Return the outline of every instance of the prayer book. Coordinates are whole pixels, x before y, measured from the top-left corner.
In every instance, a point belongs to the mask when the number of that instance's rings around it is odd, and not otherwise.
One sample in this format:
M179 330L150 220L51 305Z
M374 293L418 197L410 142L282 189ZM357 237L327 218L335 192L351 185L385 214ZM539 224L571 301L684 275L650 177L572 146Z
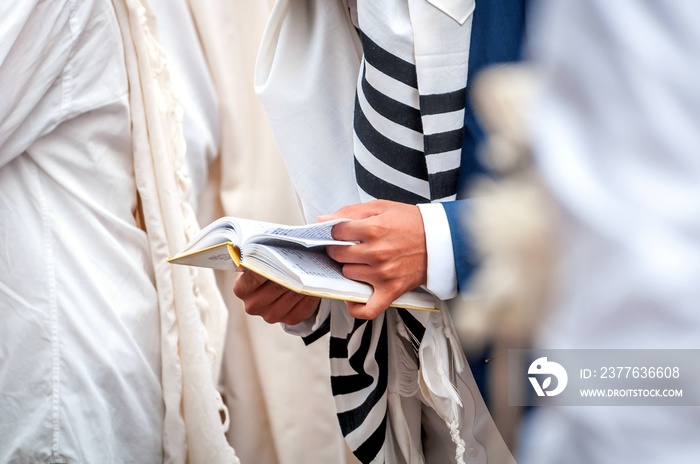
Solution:
M329 257L325 251L325 245L355 246L356 242L334 240L330 232L334 225L350 219L343 219L300 226L291 226L233 217L221 217L202 229L176 256L168 258L169 263L211 268L219 270L252 271L298 293L326 298L365 303L373 293L373 287L366 283L349 279L342 274L342 265ZM438 299L420 287L401 296L393 302L391 306L419 310L437 310Z

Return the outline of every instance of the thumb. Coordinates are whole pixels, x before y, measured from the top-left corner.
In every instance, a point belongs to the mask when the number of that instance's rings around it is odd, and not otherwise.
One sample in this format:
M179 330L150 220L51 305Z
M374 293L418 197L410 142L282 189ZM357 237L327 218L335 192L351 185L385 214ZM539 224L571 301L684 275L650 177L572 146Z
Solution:
M388 308L395 298L391 292L375 289L375 291L366 304L350 302L345 302L350 315L358 319L364 319L371 320L377 317Z

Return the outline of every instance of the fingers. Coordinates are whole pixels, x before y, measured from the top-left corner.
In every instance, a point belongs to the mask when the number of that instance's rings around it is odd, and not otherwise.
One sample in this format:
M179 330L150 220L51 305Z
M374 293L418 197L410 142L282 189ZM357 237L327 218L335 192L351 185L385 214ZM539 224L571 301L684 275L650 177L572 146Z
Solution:
M311 297L294 292L278 285L273 282L270 282L260 289L264 292L270 285L268 296L278 295L272 302L259 305L250 305L246 304L246 311L248 314L260 316L268 323L272 324L280 322L291 325L297 324L311 316L317 307L317 303L312 305L309 300Z
M336 224L331 230L332 237L338 240L357 241L362 243L371 240L375 240L385 234L388 229L381 223L373 219L377 216L369 216L371 217L360 219L353 219L352 221Z
M244 300L255 292L263 284L269 280L253 272L244 271L235 281L233 290L235 295L240 299Z
M384 203L387 203L383 200L376 200L364 203L355 204L343 207L331 214L318 216L317 221L322 222L339 218L362 219L378 214L383 211L385 207Z
M393 295L391 291L383 291L380 289L375 289L375 291L366 304L350 302L346 302L346 304L349 314L353 317L360 319L373 320L388 308L391 304L401 294Z
M382 200L377 200L367 203L351 205L340 209L331 215L320 216L318 220L327 220L343 217L350 218L352 221L336 224L332 230L333 237L340 240L357 241L358 245L346 246L329 246L326 251L330 257L343 265L343 274L351 279L368 283L374 288L374 293L366 304L347 303L348 310L352 316L364 319L372 319L382 312L399 296L427 281L427 252L422 215L417 206Z
M265 321L271 324L280 322L290 325L295 325L312 316L318 307L321 299L300 294L288 289L252 272L247 271L241 274L234 285L234 293L244 302L245 310L248 314L262 317Z
M334 246L327 246L326 249L327 254L334 260L340 263L369 264L367 257L364 252L364 247L360 244L356 245L352 245L346 246L342 245Z
M318 309L320 304L320 298L303 295L299 295L302 297L287 313L279 322L289 325L295 325L300 323L312 316Z
M377 274L376 270L370 266L365 264L345 264L342 268L343 275L348 278L354 280L368 283L371 285L377 285L386 280L382 276Z

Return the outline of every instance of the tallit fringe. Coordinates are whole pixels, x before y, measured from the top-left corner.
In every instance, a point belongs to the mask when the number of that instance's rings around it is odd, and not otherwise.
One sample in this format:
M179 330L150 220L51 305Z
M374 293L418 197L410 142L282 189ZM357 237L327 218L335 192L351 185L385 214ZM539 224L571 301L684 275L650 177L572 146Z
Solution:
M402 396L409 397L413 396L419 391L418 376L418 368L416 360L417 353L410 353L407 348L406 343L397 337L392 340L395 346L398 357L400 369L398 373L398 393ZM398 321L395 325L400 336L410 343L411 341L409 334L402 322Z
M182 131L182 112L172 91L164 53L156 38L157 32L153 13L147 0L112 0L124 42L125 59L130 90L135 179L142 205L155 273L161 319L162 380L165 409L163 432L164 461L168 463L238 463L238 459L226 440L224 430L228 422L219 416L225 409L216 385L220 358L215 354L221 352L225 327L226 309L211 272L207 273L190 268L175 268L166 263L166 258L181 249L199 228L188 199L191 189L185 159L185 143Z

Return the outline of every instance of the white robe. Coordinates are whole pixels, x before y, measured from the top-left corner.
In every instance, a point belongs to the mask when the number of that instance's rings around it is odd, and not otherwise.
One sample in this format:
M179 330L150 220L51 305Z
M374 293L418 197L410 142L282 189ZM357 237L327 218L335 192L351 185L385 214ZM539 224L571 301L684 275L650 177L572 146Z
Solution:
M159 327L157 299L147 237L134 221L137 200L132 161L127 78L123 63L122 44L111 3L82 1L72 12L68 2L9 2L0 7L0 180L0 417L0 462L43 461L58 455L75 462L162 461L163 416Z
M0 461L115 462L237 462L234 452L225 443L214 382L217 348L222 339L211 328L221 324L221 301L212 293L213 281L207 275L168 269L165 257L182 246L196 226L187 210L182 135L175 107L167 96L167 74L152 66L160 61L148 9L135 2L84 2L10 2L0 6L0 231L2 250L0 254L0 428ZM148 235L137 225L139 198Z

